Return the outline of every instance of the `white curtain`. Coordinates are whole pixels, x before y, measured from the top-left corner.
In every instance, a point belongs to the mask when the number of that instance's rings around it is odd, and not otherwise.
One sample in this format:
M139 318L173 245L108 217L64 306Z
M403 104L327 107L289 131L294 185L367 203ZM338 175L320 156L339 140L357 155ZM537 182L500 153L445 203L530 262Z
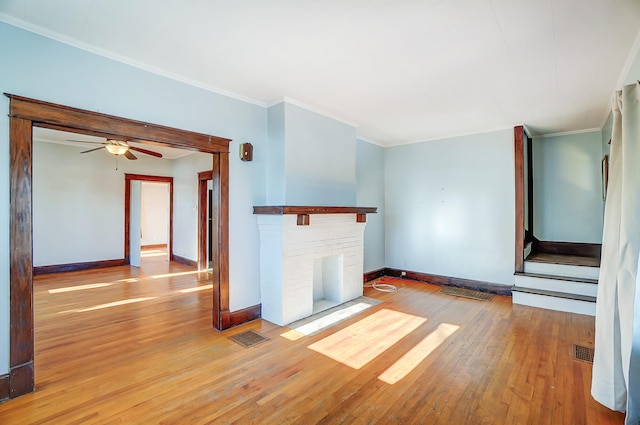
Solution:
M638 424L639 419L633 409L633 399L639 396L634 393L637 377L630 377L629 369L636 371L638 367L631 367L632 351L636 360L639 353L632 350L634 330L634 306L636 294L636 283L640 250L640 85L636 83L625 87L615 94L613 109L613 125L609 166L609 182L605 209L601 266L599 279L596 315L595 352L591 393L597 401L613 410L627 411L626 424ZM630 389L630 378L635 382Z

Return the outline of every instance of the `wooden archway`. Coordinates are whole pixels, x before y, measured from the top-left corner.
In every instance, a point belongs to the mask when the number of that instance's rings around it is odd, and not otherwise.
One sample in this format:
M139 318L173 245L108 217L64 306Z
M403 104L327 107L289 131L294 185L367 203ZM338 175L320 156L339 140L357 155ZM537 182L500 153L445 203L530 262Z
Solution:
M217 245L213 246L214 270L212 274L213 297L212 314L213 328L224 329L245 320L249 320L259 314L259 308L233 315L229 311L228 198L229 166L229 139L152 124L12 95L4 94L9 98L10 144L10 340L10 376L0 376L0 398L13 398L34 391L34 353L32 211L32 132L34 126L111 138L140 139L156 144L210 153L213 157L214 191L218 207L215 213Z

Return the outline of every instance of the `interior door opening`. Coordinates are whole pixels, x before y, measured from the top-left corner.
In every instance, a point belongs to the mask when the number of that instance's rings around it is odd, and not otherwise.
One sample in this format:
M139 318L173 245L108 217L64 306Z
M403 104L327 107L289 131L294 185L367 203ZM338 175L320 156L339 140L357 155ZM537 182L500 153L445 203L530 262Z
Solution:
M150 245L155 240L159 246L166 240L167 261L174 261L173 246L173 177L132 174L125 174L125 263L139 268L141 245Z
M206 171L198 174L199 183L198 186L198 212L198 269L202 271L212 271L214 266L213 255L215 250L212 244L216 239L214 232L216 225L215 219L216 213L216 206L213 201L216 197L214 190L212 171Z
M158 250L158 252L165 252L164 261L170 261L170 257L168 248L170 239L172 237L169 224L170 202L169 196L170 188L168 183L160 182L142 182L141 186L141 228L139 244L141 250ZM151 255L149 252L142 256Z
M212 213L213 209L212 206L213 196L213 192L211 188L212 182L207 180L208 187L207 220L207 240L206 244L207 254L207 262L206 267L209 271L212 267L212 252L211 245L213 238L212 232L213 230L213 217Z

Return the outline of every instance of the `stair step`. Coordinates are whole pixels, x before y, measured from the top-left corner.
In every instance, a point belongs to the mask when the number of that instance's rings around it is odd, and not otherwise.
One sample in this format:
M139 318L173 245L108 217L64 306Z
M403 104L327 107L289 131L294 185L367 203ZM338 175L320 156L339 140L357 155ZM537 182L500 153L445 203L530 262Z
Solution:
M549 275L575 277L579 278L598 279L599 275L599 267L594 266L590 266L567 264L561 264L526 260L524 266L524 272L528 273Z
M543 290L534 288L520 287L517 286L512 289L512 303L516 304L567 312L595 316L596 304L596 297L555 291Z
M529 288L535 290L595 297L597 294L597 285L598 281L594 279L547 275L530 273L523 273L517 272L515 275L515 286Z

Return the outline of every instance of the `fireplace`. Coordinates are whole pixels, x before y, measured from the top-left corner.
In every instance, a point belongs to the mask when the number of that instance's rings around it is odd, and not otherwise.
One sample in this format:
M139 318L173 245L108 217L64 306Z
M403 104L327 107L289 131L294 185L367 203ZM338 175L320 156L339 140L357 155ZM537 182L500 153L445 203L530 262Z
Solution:
M258 221L260 233L260 279L262 318L278 325L284 325L356 298L362 295L364 231L366 223L366 213L376 213L376 208L269 206L265 207L254 207L254 214L258 214Z

